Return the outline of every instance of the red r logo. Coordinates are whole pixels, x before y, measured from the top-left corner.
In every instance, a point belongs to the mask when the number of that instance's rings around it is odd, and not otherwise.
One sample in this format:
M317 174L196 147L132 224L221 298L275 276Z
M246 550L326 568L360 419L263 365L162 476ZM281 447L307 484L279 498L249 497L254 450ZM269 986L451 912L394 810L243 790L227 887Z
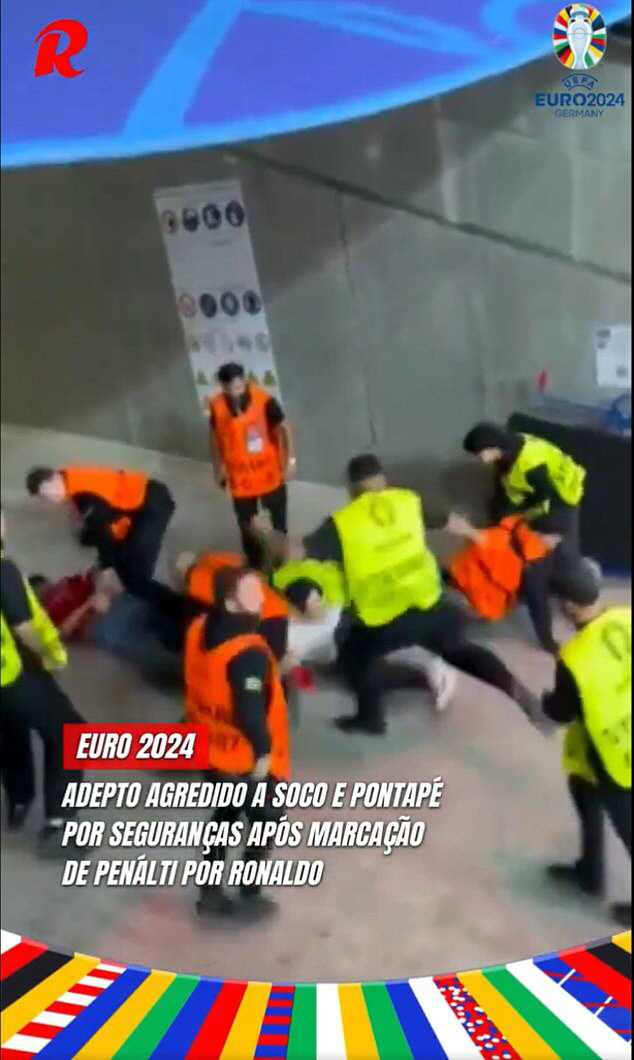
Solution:
M75 69L71 64L70 59L80 53L86 45L88 38L87 30L82 23L69 19L61 19L51 23L40 32L36 38L35 43L40 42L36 58L34 73L35 77L48 75L56 71L65 78L74 78L85 71ZM63 50L58 52L58 47L64 33L68 39Z

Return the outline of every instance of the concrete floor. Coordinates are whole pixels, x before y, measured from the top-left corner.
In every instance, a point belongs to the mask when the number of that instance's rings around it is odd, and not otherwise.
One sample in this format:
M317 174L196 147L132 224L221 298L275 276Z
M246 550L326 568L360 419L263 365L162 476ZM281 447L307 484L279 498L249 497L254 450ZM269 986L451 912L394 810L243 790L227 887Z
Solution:
M34 810L23 835L2 835L2 926L50 944L111 959L184 972L276 980L354 980L439 973L521 958L609 934L613 927L600 903L573 899L547 886L541 871L545 861L575 856L577 834L559 768L559 738L543 739L502 695L463 677L455 703L445 717L434 717L423 697L395 695L389 732L383 740L342 736L331 727L329 719L347 708L344 694L330 688L304 698L302 722L293 746L295 779L423 780L443 776L446 788L441 809L426 812L428 831L420 851L395 851L387 858L378 850L346 849L324 851L326 871L320 888L282 891L279 917L262 927L228 933L216 927L201 929L192 914L193 890L61 889L59 865L39 864L33 852L40 811ZM42 571L55 577L87 566L87 555L74 547L61 514L38 506L24 495L24 472L34 463L112 463L146 470L167 480L179 505L166 545L166 557L185 547L236 545L230 507L214 491L207 466L102 441L13 428L2 431L2 498L8 521L8 550L27 572ZM146 688L132 669L90 650L77 648L61 681L88 721L176 721L183 711L180 700ZM553 663L533 646L522 615L494 634L495 647L536 692L549 685ZM339 495L333 490L298 483L292 489L291 512L294 531L306 531L328 512ZM628 864L615 838L609 834L610 898L626 898L629 886ZM629 587L611 586L610 599L629 601ZM97 815L135 818L134 810ZM361 817L387 816L366 811Z

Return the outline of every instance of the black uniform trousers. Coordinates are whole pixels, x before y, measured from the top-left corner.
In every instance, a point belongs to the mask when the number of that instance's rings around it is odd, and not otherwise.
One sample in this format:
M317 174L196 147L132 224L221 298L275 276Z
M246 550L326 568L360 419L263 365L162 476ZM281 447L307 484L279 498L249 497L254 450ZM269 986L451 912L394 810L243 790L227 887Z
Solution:
M286 484L282 484L276 490L261 496L249 497L233 497L233 504L240 530L243 550L249 566L259 569L261 565L261 547L250 531L250 523L261 507L269 513L273 530L286 535L288 527L287 520L287 513L288 501Z
M132 524L126 537L113 551L115 569L122 583L129 591L133 591L138 583L152 577L157 563L164 536L175 509L175 503L167 486L163 483L153 480L149 481L143 506L132 516Z
M617 834L631 858L631 825L632 821L631 790L620 788L605 776L595 785L582 778L573 775L568 778L569 791L580 823L581 839L581 855L577 865L579 876L588 889L601 892L604 882L604 838L603 813L607 814Z
M358 716L371 725L384 723L382 694L386 686L376 665L381 658L403 648L418 646L442 658L450 665L497 688L513 698L517 685L515 678L497 656L487 649L465 640L465 618L458 608L443 598L429 610L411 609L384 625L371 628L358 622L351 625L339 647L339 666L356 694ZM383 670L389 687L394 687L388 670Z
M63 724L80 723L84 720L51 675L42 670L29 669L25 667L14 684L2 688L1 701L1 747L2 781L9 802L14 805L28 805L35 797L35 773L30 731L34 730L41 738L44 750L44 807L46 819L67 818L75 816L75 811L62 808L63 796L67 783L80 781L83 774L80 770L65 771L63 765Z
M241 807L228 806L216 808L212 816L213 821L233 823L242 820L244 824L243 836L246 842L251 825L257 821L279 821L284 810L273 808L270 803L275 784L275 780L269 779L266 805L262 807L251 806L252 793L258 782L247 776L239 776L221 773L217 771L209 771L203 775L205 780L219 783L224 782L235 784L245 780L250 787L245 804ZM214 846L204 855L205 859L212 861L228 861L234 858L252 862L260 862L266 855L266 849L258 846L237 848ZM241 886L242 893L257 894L261 888L254 884L253 886ZM201 895L210 890L209 886L200 887Z

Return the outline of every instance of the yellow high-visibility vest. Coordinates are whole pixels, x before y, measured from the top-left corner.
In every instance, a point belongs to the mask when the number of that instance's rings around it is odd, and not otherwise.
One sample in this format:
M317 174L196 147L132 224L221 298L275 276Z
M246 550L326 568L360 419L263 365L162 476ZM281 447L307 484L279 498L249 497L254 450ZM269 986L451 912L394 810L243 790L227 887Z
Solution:
M291 561L284 564L275 571L272 578L273 587L282 593L295 581L306 579L316 583L320 589L324 602L333 607L345 606L347 602L345 581L342 569L338 563L332 562L324 562L309 559L298 561Z
M553 444L543 439L528 435L522 435L524 442L516 460L508 472L502 479L502 484L509 499L514 505L519 506L526 500L530 500L531 488L526 476L537 467L546 465L552 485L564 503L573 506L579 505L583 495L586 471L570 457ZM549 504L545 502L542 513L548 510Z
M561 651L561 659L576 682L582 706L582 719L568 726L564 742L563 767L565 771L594 782L594 774L588 759L588 746L590 742L607 773L616 785L626 789L631 789L631 608L611 607L583 628Z
M442 590L439 568L435 557L426 545L424 517L420 497L413 491L389 488L383 491L363 493L333 516L340 538L343 554L343 567L349 597L361 621L368 626L384 625L411 608L429 609L439 600Z
M67 663L67 654L59 632L40 603L27 580L23 577L23 583L30 610L30 619L43 647L43 665L59 668ZM1 685L4 687L14 683L22 672L22 659L13 633L3 613L1 619L2 650L1 665Z

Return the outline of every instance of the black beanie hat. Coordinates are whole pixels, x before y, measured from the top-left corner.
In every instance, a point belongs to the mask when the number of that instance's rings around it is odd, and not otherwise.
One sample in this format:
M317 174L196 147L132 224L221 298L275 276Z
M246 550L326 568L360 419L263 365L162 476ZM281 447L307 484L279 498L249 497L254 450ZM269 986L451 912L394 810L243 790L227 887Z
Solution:
M463 442L464 451L473 455L478 455L484 450L490 448L498 448L505 452L513 446L514 438L513 433L498 425L487 422L482 422L475 425L467 434Z

